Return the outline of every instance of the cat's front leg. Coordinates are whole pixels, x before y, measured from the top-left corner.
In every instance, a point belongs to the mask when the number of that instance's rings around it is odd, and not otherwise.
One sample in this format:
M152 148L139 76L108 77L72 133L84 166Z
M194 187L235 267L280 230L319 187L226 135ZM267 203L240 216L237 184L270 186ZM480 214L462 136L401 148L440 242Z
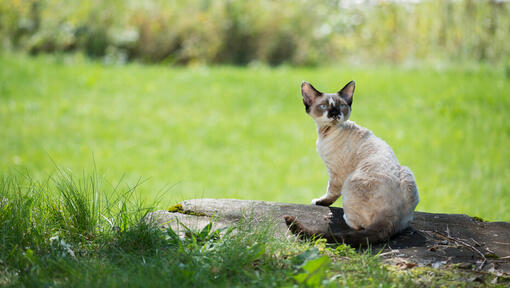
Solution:
M313 199L312 202L313 205L328 206L332 205L341 195L341 193L342 185L335 182L330 179L328 183L327 193L321 197L316 199Z

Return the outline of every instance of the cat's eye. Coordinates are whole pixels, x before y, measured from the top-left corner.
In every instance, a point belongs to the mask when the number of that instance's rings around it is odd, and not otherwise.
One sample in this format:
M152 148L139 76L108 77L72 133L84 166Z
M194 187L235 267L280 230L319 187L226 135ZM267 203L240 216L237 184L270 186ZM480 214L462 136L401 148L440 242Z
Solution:
M319 106L321 107L320 108L323 110L325 110L327 107L327 105L323 104Z
M343 104L339 106L341 107L339 108L343 109L347 106Z

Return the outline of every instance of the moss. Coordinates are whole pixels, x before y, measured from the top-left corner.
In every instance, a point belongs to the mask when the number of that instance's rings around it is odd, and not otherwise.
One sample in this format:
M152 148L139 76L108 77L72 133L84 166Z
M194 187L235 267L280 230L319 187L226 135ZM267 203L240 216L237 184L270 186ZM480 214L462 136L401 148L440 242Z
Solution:
M168 212L179 213L188 215L201 216L208 216L207 214L193 211L191 210L184 210L182 206L182 204L178 204L171 206L168 208Z
M189 210L184 210L181 212L180 213L189 215L200 216L210 216L204 213L196 212Z
M431 267L415 267L409 270L405 270L395 267L391 270L398 275L402 275L406 273L410 276L414 285L418 286L453 287L477 286L476 283L466 285L466 283L471 283L474 281L481 281L481 283L489 283L493 279L493 275L474 272L475 271L469 271L464 268L460 268L458 264L454 264L452 265L447 265L443 266L439 269L435 269Z
M475 216L471 218L473 218L473 219L479 222L486 222L483 218L476 216Z
M172 206L171 205L168 209L168 212L172 212L181 213L184 211L182 205L183 204L177 204Z
M489 259L497 259L500 257L494 253L487 253L489 254L485 254L484 256Z

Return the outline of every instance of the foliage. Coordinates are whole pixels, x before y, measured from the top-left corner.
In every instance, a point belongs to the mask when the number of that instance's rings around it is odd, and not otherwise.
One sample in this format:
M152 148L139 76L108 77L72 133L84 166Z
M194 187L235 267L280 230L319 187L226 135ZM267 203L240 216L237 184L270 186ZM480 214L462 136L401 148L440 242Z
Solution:
M5 0L0 3L0 37L4 48L16 50L20 49L31 53L81 51L92 57L101 57L108 63L132 60L183 64L198 63L227 63L244 64L262 62L274 65L284 63L310 65L341 60L371 63L375 61L390 63L404 63L416 60L442 60L459 62L488 61L495 63L509 63L510 47L507 37L510 24L510 5L507 1L441 0L419 1L361 1L324 0L318 1L243 1L239 0L143 1L119 1Z
M331 261L329 257L325 255L320 255L317 248L305 251L294 258L299 263L304 257L304 261L298 267L303 271L293 276L293 277L298 284L313 287L317 287L321 286L322 282L327 270L331 263Z

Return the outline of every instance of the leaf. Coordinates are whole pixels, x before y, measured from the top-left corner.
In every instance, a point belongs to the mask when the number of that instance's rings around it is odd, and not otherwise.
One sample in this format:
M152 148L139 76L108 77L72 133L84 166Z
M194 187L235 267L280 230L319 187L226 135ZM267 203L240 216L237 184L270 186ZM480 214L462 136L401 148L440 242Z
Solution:
M307 261L310 260L315 259L320 257L319 250L315 247L312 248L307 250L293 257L291 260L294 265L301 265Z
M126 204L125 201L122 205L121 212L121 231L126 231L128 227L128 213Z
M293 277L296 281L297 283L302 284L305 282L308 277L308 274L306 273L302 273L298 274Z
M250 252L253 253L250 258L250 262L254 261L258 259L265 253L266 249L265 245L258 243L256 243L249 248Z
M326 273L328 267L331 262L328 256L321 256L314 259L309 258L316 257L317 253L316 255L313 250L304 255L303 256L308 258L304 264L301 267L305 272L298 274L292 277L300 284L304 284L308 286L314 287L318 287L321 285L321 281L327 276Z
M29 249L26 250L24 254L25 258L31 262L33 264L35 264L37 260L37 257L35 255L33 250L29 248Z
M218 231L221 235L221 232L225 231L224 232L223 237L227 236L228 235L233 232L236 228L235 226L230 226L228 227L224 227L217 230L215 231Z
M185 230L185 232L192 234L192 230L183 223L179 221L178 220L178 224L182 226Z
M198 235L198 237L197 237L199 241L203 241L207 239L211 230L212 226L212 222L209 222L201 231Z
M167 229L167 233L170 238L174 241L176 242L180 241L180 238L179 237L171 227L169 226Z
M321 269L329 265L330 261L329 257L327 256L322 256L322 257L312 260L306 262L302 267L302 268L310 273L315 273Z

